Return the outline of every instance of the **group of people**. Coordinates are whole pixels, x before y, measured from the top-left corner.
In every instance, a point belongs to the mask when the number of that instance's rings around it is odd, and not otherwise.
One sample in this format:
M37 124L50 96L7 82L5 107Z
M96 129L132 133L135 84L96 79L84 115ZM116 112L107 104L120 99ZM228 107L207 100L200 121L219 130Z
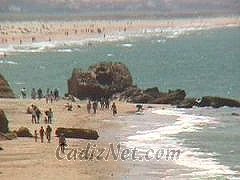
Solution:
M51 141L51 139L52 129L50 125L48 125L44 131L44 129L42 125L39 131L39 132L36 129L34 132L34 136L35 142L38 142L38 138L40 137L40 142L43 143L44 143L44 136L46 136L46 139L49 144ZM64 154L64 150L66 145L66 139L64 134L62 132L59 137L59 145L62 153L63 152ZM39 137L38 135L39 134Z
M98 113L97 112L98 106L98 101L94 101L91 103L90 99L87 104L87 111L90 115L91 111L92 108L94 114ZM100 109L103 110L104 108L109 109L110 103L109 99L102 101L102 98L100 101ZM114 101L111 107L112 112L114 116L117 114L117 107L115 103Z
M31 97L33 100L38 99L40 100L41 99L45 97L46 99L46 103L55 101L59 100L60 96L59 93L59 91L56 87L54 90L50 90L49 87L46 91L46 93L44 96L43 91L41 88L38 88L37 90L34 88L32 88L31 93ZM21 95L23 99L26 99L27 97L27 90L24 86L21 90Z
M32 114L32 123L35 124L39 124L40 122L40 118L42 114L42 113L38 107L32 104L31 106L31 110L30 110ZM52 124L53 116L53 112L51 108L49 108L46 112L45 110L45 115L44 120L45 124Z
M46 136L47 142L50 143L51 139L51 137L52 129L50 125L48 125L44 131L44 129L42 125L39 131L40 141L42 144L44 141L44 136ZM38 133L36 129L34 132L35 143L36 141L37 143L38 137Z

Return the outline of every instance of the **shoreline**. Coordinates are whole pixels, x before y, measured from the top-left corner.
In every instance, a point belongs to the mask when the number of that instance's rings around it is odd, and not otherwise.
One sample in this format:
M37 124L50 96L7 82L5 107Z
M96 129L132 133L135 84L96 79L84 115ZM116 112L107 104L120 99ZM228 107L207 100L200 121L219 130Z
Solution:
M130 37L138 37L156 35L161 35L167 38L173 38L185 33L186 32L209 29L228 27L240 27L240 21L239 17L228 17L226 18L207 18L199 19L195 18L191 19L180 19L170 20L166 19L162 20L125 20L115 21L108 20L86 21L57 21L39 22L35 21L17 22L9 22L1 24L0 33L0 55L19 52L40 52L66 46L74 46L91 45L92 42L108 42L125 40Z

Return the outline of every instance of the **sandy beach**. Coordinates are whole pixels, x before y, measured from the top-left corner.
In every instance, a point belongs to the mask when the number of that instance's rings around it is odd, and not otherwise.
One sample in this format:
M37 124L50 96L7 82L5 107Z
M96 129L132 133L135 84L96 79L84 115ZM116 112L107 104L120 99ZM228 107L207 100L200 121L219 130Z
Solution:
M199 29L205 29L225 27L232 26L240 26L240 19L237 17L224 17L220 18L215 18L173 19L151 20L123 20L115 21L107 20L85 21L37 21L15 22L10 22L6 21L0 23L0 47L2 48L0 51L2 55L6 51L4 48L8 47L11 45L22 47L20 46L28 45L33 43L46 42L50 43L52 42L83 41L81 40L100 38L104 40L110 39L114 36L119 35L139 33L160 32L167 30L181 30L186 29L190 30Z
M36 179L88 179L108 179L114 176L116 178L122 174L126 169L123 167L119 168L121 165L121 161L115 161L110 159L109 161L69 161L65 160L61 161L56 160L55 151L58 145L58 138L54 136L51 143L45 142L41 144L39 138L37 143L34 142L34 138L19 138L8 141L0 141L0 145L4 150L0 152L0 179ZM68 101L61 100L50 105L45 103L45 100L36 101L28 100L22 100L16 99L12 100L8 99L0 99L0 108L4 110L9 121L9 127L11 131L23 126L28 127L32 134L35 129L39 130L40 126L47 127L42 121L40 124L32 124L31 119L31 115L26 114L26 108L33 103L39 107L43 111L51 106L54 112L54 118L52 126L54 132L57 127L63 127L86 128L97 130L100 137L97 141L91 141L79 139L67 139L67 143L73 147L84 148L88 142L95 143L99 148L104 147L108 147L108 143L116 143L116 138L111 136L111 132L115 132L119 130L123 124L116 124L117 117L113 117L110 110L98 111L96 115L87 113L85 102L73 103L73 111L68 111L63 107ZM117 102L119 112L118 116L130 114L135 109L134 105ZM77 104L82 107L78 109ZM105 135L107 131L108 136Z

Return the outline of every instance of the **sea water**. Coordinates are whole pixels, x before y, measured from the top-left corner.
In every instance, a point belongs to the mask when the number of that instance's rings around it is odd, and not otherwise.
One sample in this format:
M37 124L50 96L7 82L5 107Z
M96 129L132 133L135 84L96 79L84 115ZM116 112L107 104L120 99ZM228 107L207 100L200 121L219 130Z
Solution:
M220 96L238 99L240 98L240 28L222 28L217 29L190 31L178 31L165 34L160 33L134 37L120 35L112 41L101 43L97 40L89 45L85 42L64 44L52 47L47 45L38 44L34 47L28 47L18 50L13 47L6 59L0 60L0 71L6 78L17 95L19 92L19 88L26 87L30 93L31 88L59 88L62 94L67 92L67 80L71 75L73 68L87 69L88 65L104 61L122 62L126 64L133 75L134 83L143 88L158 86L161 91L179 88L186 90L188 96L200 97L206 95ZM168 175L183 178L208 178L225 177L238 179L240 168L239 164L240 158L239 128L240 124L240 117L232 114L240 114L239 108L230 108L224 107L219 109L207 108L179 109L169 107L165 109L156 108L141 116L126 117L129 125L125 134L119 137L124 144L131 147L135 146L144 151L148 148L169 147L181 149L180 159L174 163L192 170L190 172L178 171L178 174L169 172ZM176 121L160 121L162 115L176 116ZM147 172L152 172L149 168ZM144 168L148 167L145 163Z

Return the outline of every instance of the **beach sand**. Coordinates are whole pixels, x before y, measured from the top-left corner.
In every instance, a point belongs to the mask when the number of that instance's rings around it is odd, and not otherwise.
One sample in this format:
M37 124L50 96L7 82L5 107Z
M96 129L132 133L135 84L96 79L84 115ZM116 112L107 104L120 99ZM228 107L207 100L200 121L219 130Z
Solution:
M147 20L120 20L118 21L114 20L76 21L38 21L14 22L4 21L0 23L0 47L4 48L8 47L12 45L16 46L20 46L28 45L33 43L46 42L50 43L52 42L83 41L81 40L100 38L104 39L108 39L114 36L119 35L139 33L145 33L149 32L179 29L204 29L224 27L233 26L240 26L240 21L239 17L224 17L220 18L200 18L178 19ZM3 57L4 49L0 50L0 53Z
M114 161L112 158L107 161L98 161L94 160L86 161L75 160L70 161L64 160L60 161L56 159L55 152L58 145L58 138L54 136L51 143L45 142L41 144L39 138L37 143L34 142L34 138L19 138L7 141L0 141L0 145L4 150L0 152L0 180L11 179L64 179L102 179L117 178L126 173L127 169L123 166L121 161ZM45 129L47 125L42 122L39 124L31 124L31 115L26 113L26 109L29 105L34 104L38 106L43 111L51 107L54 113L54 118L52 126L54 132L57 127L87 128L97 130L100 136L98 140L69 139L67 139L67 143L72 147L85 148L88 142L96 144L98 148L108 148L109 143L118 143L113 134L119 131L121 124L114 122L118 120L117 117L113 117L110 110L98 111L96 115L87 113L86 106L86 102L82 101L77 103L73 103L74 108L73 111L68 111L63 107L68 101L61 100L52 104L46 104L44 100L34 100L6 99L0 99L0 108L4 110L9 122L9 127L11 131L24 126L30 129L32 134L36 128L38 131L42 125ZM117 102L119 116L126 115L133 112L135 110L135 106L131 104L126 104L121 102ZM78 109L77 104L82 107Z

